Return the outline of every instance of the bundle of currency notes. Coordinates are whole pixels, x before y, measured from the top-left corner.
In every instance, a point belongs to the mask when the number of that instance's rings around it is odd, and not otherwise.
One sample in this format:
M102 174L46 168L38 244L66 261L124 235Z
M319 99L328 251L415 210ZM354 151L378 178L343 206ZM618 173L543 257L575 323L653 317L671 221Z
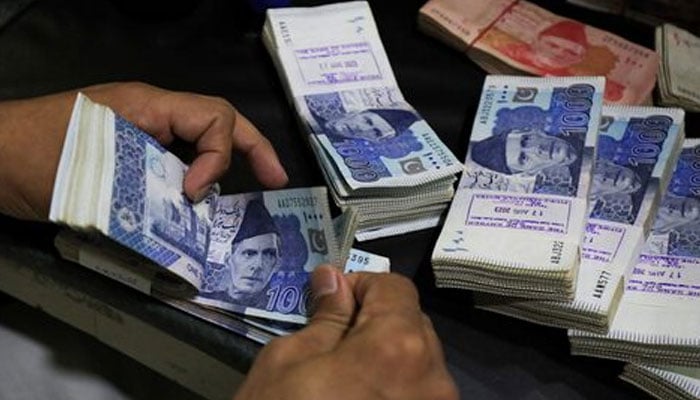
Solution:
M172 295L195 294L188 300L230 312L298 323L306 321L309 276L316 266L325 263L338 264L348 256L340 253L341 246L333 228L326 189L321 187L225 195L213 191L201 203L193 204L184 197L182 183L187 166L161 146L150 136L106 107L93 102L79 93L73 110L59 164L50 211L50 220L84 232L96 233L97 251L85 252L78 258L81 263L145 292L160 292ZM130 269L119 268L113 261L132 257Z
M655 35L656 49L661 58L659 66L659 92L662 104L670 106L677 106L690 111L700 112L700 38L687 31L670 24L664 24L656 28Z
M268 10L263 32L264 42L280 75L290 102L296 111L303 133L311 148L331 189L332 198L340 208L355 207L359 214L358 240L394 235L434 226L453 194L454 175L462 170L462 166L427 123L406 100L400 91L381 41L370 8L366 2L348 2L319 7L272 9Z
M700 266L700 178L700 139L687 139L664 197L658 209L652 230L638 260L625 280L625 290L608 333L604 335L577 330L569 330L572 353L597 357L616 359L628 362L655 365L670 365L700 367Z
M651 93L655 85L658 60L656 53L613 34L582 23L556 15L527 1L519 0L430 0L420 10L418 18L419 27L423 32L436 37L468 55L473 61L490 73L527 74L541 76L606 76L605 102L632 105L651 103Z
M621 106L604 106L596 148L596 159L589 196L588 219L585 229L581 260L574 299L566 302L539 301L481 294L474 294L478 307L543 324L563 328L575 328L605 334L623 291L623 277L636 262L658 208L658 203L666 188L676 163L684 138L684 113L681 109Z
M572 298L580 259L580 247L583 234L594 150L601 114L604 77L563 77L541 78L491 75L486 78L470 139L463 175L432 256L433 268L438 286L460 288L525 298L566 301Z
M661 400L694 400L700 398L700 368L674 367L659 367L646 365L632 364L626 364L620 378L638 387L653 396Z

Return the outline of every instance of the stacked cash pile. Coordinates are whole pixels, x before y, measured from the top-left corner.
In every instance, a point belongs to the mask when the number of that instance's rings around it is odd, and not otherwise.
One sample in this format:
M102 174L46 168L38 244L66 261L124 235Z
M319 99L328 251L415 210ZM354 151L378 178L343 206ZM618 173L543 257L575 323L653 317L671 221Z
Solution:
M536 78L505 76L487 76L472 131L463 175L432 256L433 268L438 286L469 289L503 295L535 299L567 301L572 298L580 259L580 247L587 213L586 208L596 139L601 113L604 79L580 77Z
M58 168L50 211L51 220L92 236L69 235L56 243L64 256L145 293L163 297L174 296L179 300L206 306L221 312L303 324L307 317L308 279L317 265L328 263L339 265L348 257L354 223L352 210L333 227L326 187L304 188L226 195L212 191L203 202L192 204L183 194L183 179L188 167L161 146L150 136L106 107L95 103L79 93L72 113Z
M606 334L623 290L623 277L636 262L658 209L658 203L666 188L684 139L684 113L681 109L620 106L604 106L596 149L596 158L589 197L589 214L584 236L581 260L574 299L566 302L536 301L488 295L475 294L477 305L482 308L538 323L563 328L575 328ZM646 149L643 158L638 157L642 149Z
M430 0L421 9L418 17L419 29L466 53L476 63L490 73L527 74L542 76L606 76L605 98L606 103L633 104L650 103L658 66L658 57L655 52L633 43L615 35L570 19L563 18L524 0Z
M652 365L668 365L700 367L700 282L700 185L697 178L700 174L700 139L687 139L685 143L667 190L657 212L654 225L640 257L625 280L625 290L614 318L607 334L596 334L579 330L569 330L572 353Z
M275 9L268 10L263 32L264 42L277 68L289 99L296 111L302 129L332 191L333 199L340 208L355 207L359 213L359 229L357 238L361 240L393 235L434 226L453 194L454 175L462 170L462 166L429 126L405 99L397 84L367 2L350 2L318 7Z
M700 38L671 24L665 24L656 28L655 36L656 48L661 58L659 66L659 91L662 104L670 106L678 106L690 111L700 112Z
M624 369L620 378L636 386L650 394L660 399L669 400L694 400L700 398L700 368L672 367L656 367L644 365L632 364L627 364Z

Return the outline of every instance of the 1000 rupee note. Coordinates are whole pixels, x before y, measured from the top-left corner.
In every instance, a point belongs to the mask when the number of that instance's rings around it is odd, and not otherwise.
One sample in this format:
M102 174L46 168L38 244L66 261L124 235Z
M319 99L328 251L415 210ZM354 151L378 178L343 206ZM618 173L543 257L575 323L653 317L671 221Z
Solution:
M573 353L642 363L683 365L700 368L700 315L697 311L700 306L700 210L700 186L697 179L700 174L700 142L696 139L687 139L684 145L666 192L658 209L652 230L639 258L625 280L625 291L607 335L598 335L578 330L569 330Z
M565 328L578 328L605 333L622 293L623 276L635 264L657 210L659 200L675 166L684 136L684 112L678 109L616 106L604 106L596 148L596 159L589 197L588 220L582 245L582 256L574 299L568 302L529 301L524 299L481 299L479 307L545 324Z
M558 290L557 298L569 297L578 263L594 149L602 102L604 78L534 78L499 76L487 76L470 139L465 170L431 259L434 265L446 264L454 266L453 274L461 267L473 266L486 275L493 272L517 286L518 276L532 276L562 284L561 289L541 287L536 291ZM479 290L505 293L487 285ZM465 273L463 279L468 282L470 273Z
M202 202L194 205L184 196L182 184L187 166L165 149L152 137L105 106L93 102L82 94L77 94L57 172L49 217L51 221L67 225L75 229L97 232L149 259L154 267L171 273L187 282L194 288L201 287L202 269L206 257L207 241L212 213L212 203L216 196L214 191Z
M350 190L377 187L409 187L423 184L453 175L461 170L461 165L424 120L403 97L396 82L369 7L366 2L350 2L315 8L294 8L269 10L265 42L275 55L298 113L309 133L312 146L323 149L319 157L332 162Z
M326 263L338 263L338 246L330 216L325 188L296 189L221 196L216 204L204 274L204 283L194 302L234 312L277 320L302 323L306 321L310 273L319 265Z
M634 364L627 364L619 378L636 386L659 399L668 399L691 400L700 398L700 368L694 368L667 366L657 366Z

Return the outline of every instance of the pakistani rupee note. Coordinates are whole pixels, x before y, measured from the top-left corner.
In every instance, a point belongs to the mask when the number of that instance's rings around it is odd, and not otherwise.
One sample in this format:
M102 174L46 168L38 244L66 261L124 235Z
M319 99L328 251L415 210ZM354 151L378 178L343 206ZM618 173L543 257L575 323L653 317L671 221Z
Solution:
M681 107L689 111L700 112L700 38L687 31L670 24L665 24L656 28L656 37L657 49L662 57L659 70L659 91L661 95L661 101L664 105Z
M299 189L221 196L216 205L204 274L204 283L195 302L234 312L277 320L302 323L306 321L310 274L318 265L338 260L338 244L335 237L328 207L325 188Z
M599 335L576 330L569 330L573 353L641 363L682 365L700 368L700 315L697 311L700 305L700 219L700 143L697 139L687 139L664 197L658 209L652 230L638 260L625 280L625 291L607 335Z
M588 218L582 244L582 256L574 299L567 302L530 301L523 299L484 299L479 307L563 328L577 328L606 333L623 291L623 276L635 264L655 216L660 198L675 166L684 136L684 112L679 109L619 106L603 106L596 148L596 159L589 196Z
M426 122L404 98L395 79L367 2L349 2L314 8L294 8L269 10L266 44L275 55L298 113L308 132L310 141L325 162L325 168L336 170L350 189L381 187L404 187L420 185L455 174L461 170L461 165Z
M474 268L476 274L500 276L508 281L480 286L480 290L512 295L543 292L545 297L569 298L573 293L573 282L578 265L595 144L602 103L604 78L534 78L499 76L487 76L471 134L463 176L433 254L433 265L453 265L445 276L455 276L460 268ZM531 278L530 289L520 286L524 281L518 276ZM458 278L465 281L473 279L469 272ZM563 287L548 288L555 280Z
M491 73L526 73L541 76L606 76L605 98L605 103L630 104L641 104L647 101L655 84L659 57L655 52L628 41L618 36L583 23L556 15L532 3L522 0L500 1L493 5L490 0L472 0L465 2L458 0L430 0L421 8L419 21L423 30L441 38L445 36L435 32L435 25L455 36L448 43L462 43L458 48L466 51L471 58Z
M655 366L635 364L627 364L620 376L620 378L640 388L656 398L666 400L664 399L692 400L700 398L700 368L677 367L671 366Z

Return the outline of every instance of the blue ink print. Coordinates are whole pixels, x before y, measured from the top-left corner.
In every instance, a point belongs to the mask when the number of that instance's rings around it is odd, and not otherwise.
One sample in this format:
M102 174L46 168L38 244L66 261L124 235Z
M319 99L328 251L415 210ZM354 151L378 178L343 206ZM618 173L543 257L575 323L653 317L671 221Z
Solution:
M239 227L230 244L230 251L225 258L225 264L208 262L205 269L205 289L201 294L206 298L223 301L235 306L234 310L244 311L245 308L254 308L271 312L306 314L306 301L310 273L303 271L308 258L308 246L301 232L301 223L296 215L271 216L261 198L248 202Z
M154 139L120 116L115 115L115 174L111 204L109 231L109 236L121 244L134 250L152 260L158 265L167 267L172 265L181 258L176 252L144 234L146 180L146 147L150 145L162 152L166 152ZM159 171L156 167L155 172Z
M602 131L598 138L596 161L593 170L593 175L589 200L591 207L590 217L620 223L633 224L636 219L647 189L651 183L658 184L658 178L652 175L663 149L664 143L673 124L673 120L667 116L655 115L644 118L631 118L627 123L622 137L618 140Z
M554 194L570 196L576 196L584 151L585 137L589 126L592 101L595 91L593 85L579 84L563 88L554 88L549 108L545 110L531 105L499 110L496 114L496 119L491 136L483 140L470 143L471 159L482 167L501 174L515 176L535 176L534 193Z
M157 215L151 215L153 222L151 226L151 233L173 246L177 248L200 263L200 265L204 265L206 259L208 244L208 237L209 229L207 220L198 216L189 202L182 196L176 202L171 199L165 198L160 199L162 206L157 209L163 211Z
M653 236L666 235L668 245L667 254L677 256L700 257L700 178L700 145L693 148L684 148L681 154L667 191L659 207L652 231Z
M359 111L346 111L339 93L327 93L329 94L309 95L304 98L320 131L313 133L326 135L334 148L351 171L354 179L363 182L372 182L391 175L380 157L398 159L423 149L423 145L419 142L410 126L423 119L415 111L397 108L370 108Z

